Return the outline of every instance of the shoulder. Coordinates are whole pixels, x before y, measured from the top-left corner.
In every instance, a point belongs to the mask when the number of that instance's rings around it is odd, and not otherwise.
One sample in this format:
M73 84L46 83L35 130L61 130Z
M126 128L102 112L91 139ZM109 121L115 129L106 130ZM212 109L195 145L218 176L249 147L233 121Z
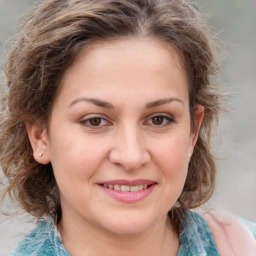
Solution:
M212 232L215 241L220 252L226 255L242 255L247 256L256 255L256 242L255 238L256 230L256 224L242 219L235 216L225 211L221 210L214 210L204 213L203 215Z
M46 255L51 256L60 255L67 256L69 255L64 248L61 241L61 238L57 235L57 231L50 216L47 220L40 221L36 228L30 232L18 246L15 250L11 255L14 256L41 256Z
M256 224L237 217L227 212L218 210L213 210L208 212L200 213L189 211L187 213L187 217L184 222L185 224L180 236L181 247L178 256L185 255L209 255L213 256L222 255L240 255L249 256L256 255Z
M179 251L178 256L182 256L184 255L188 256L197 255L203 255L220 256L215 242L211 231L207 223L203 217L199 214L193 211L187 211L186 217L183 222L183 229L180 235L180 247Z
M248 229L252 234L254 237L256 241L256 223L252 222L249 221L242 218L241 219L241 220L243 223Z

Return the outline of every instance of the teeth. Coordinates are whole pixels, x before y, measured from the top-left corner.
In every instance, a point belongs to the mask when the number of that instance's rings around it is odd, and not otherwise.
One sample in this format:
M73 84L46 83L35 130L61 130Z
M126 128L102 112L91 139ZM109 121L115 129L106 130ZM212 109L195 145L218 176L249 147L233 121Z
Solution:
M144 189L144 185L142 184L143 185L139 185L138 188L139 191ZM147 185L145 183L145 188L147 188Z
M121 191L126 192L130 191L130 187L125 185L121 185Z
M121 190L120 185L114 185L114 190L116 190L120 191Z
M134 192L139 191L139 186L131 186L130 189L131 192Z
M112 189L119 191L126 192L135 192L140 191L146 189L147 189L148 185L147 184L143 184L136 186L119 185L111 185L103 184L103 186L107 188Z

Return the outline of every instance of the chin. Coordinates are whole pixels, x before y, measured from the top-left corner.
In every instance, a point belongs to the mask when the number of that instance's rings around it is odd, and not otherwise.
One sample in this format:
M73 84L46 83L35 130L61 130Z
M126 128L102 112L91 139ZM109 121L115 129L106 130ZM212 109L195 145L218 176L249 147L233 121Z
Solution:
M151 228L157 220L155 218L143 215L137 216L132 215L124 216L123 215L118 218L116 215L112 220L108 220L106 228L113 233L126 235L133 234L137 234L145 232Z

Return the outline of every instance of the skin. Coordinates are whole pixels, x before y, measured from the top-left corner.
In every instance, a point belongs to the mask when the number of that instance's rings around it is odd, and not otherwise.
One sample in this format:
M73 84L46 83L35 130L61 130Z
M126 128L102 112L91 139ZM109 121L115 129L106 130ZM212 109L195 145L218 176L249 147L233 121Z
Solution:
M160 255L176 255L179 247L178 235L173 230L167 214L177 200L182 191L186 177L190 158L197 138L198 132L203 116L203 107L198 105L196 115L198 127L197 131L191 131L187 79L181 58L171 45L157 39L147 38L126 38L115 41L98 43L85 48L73 65L66 71L60 92L55 102L47 129L37 123L26 126L34 153L35 160L43 164L51 162L60 191L61 203L63 215L59 227L65 246L71 255L127 255ZM155 181L156 185L150 195L143 199L135 202L124 202L115 199L103 192L97 183L117 179L133 180L138 179L149 179ZM99 105L99 100L108 103ZM91 120L96 117L101 119Z

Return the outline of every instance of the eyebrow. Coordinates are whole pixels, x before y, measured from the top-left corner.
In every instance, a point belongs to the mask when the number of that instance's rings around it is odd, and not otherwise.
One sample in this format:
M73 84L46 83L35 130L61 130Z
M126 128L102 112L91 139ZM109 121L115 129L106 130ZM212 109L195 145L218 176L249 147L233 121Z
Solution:
M100 99L94 98L90 98L80 97L82 98L78 98L71 102L72 103L68 106L70 107L77 103L82 102L88 102L100 107L104 108L113 109L114 107L111 103L104 101ZM182 103L180 104L184 104L184 102L177 98L172 97L168 98L165 98L156 100L147 104L146 105L146 109L147 109L159 106L176 101Z
M75 104L79 102L87 102L92 103L97 106L104 108L106 108L111 109L115 107L112 104L102 100L94 98L87 98L81 97L83 98L78 98L73 101L72 102L69 106L70 107Z
M156 107L162 105L173 102L174 101L180 102L183 106L184 102L183 101L177 98L171 97L169 98L165 98L154 101L147 104L146 107L147 109L150 108Z

